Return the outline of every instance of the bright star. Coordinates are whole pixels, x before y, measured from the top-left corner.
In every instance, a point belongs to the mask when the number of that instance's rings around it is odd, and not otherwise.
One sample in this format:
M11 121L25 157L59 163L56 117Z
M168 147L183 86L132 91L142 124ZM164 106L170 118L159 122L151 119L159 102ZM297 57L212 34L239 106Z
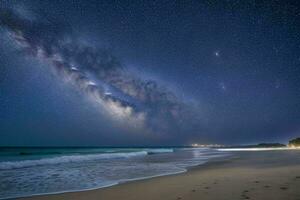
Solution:
M218 51L217 51L214 53L216 57L219 57L220 56L220 52Z

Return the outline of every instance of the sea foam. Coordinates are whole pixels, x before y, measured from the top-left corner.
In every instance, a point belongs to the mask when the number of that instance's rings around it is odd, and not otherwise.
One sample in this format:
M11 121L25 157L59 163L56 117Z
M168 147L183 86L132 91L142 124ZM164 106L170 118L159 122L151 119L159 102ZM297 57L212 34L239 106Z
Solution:
M98 188L107 187L121 183L136 180L185 172L190 167L203 164L212 159L229 155L225 152L220 152L215 149L193 148L97 148L34 148L20 149L9 149L2 152L2 162L0 162L0 187L0 199L23 197L44 194L53 194L65 192L83 191ZM31 154L21 155L15 153L20 151L29 153ZM59 152L61 155L51 155L47 152ZM3 160L6 159L11 159L15 155L15 160ZM45 156L41 157L45 152Z
M0 163L0 170L4 170L21 168L28 167L44 165L49 165L65 163L76 162L90 161L92 160L107 159L128 158L136 156L144 156L148 154L148 152L146 151L140 151L136 152L118 153L104 153L100 154L80 155L75 155L61 156L50 158L46 158L34 160L11 161L1 162Z

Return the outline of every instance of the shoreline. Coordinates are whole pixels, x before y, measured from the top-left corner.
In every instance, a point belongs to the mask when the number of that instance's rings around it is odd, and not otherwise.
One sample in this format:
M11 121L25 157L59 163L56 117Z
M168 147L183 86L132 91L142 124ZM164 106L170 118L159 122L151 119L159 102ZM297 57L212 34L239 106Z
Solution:
M24 196L4 198L0 198L0 200L5 200L20 199L28 199L37 197L42 196L58 195L63 194L71 193L84 192L90 191L99 190L112 187L119 185L126 184L128 184L132 182L144 181L145 180L163 177L176 175L189 172L187 171L189 170L184 170L186 171L170 173L153 176L147 177L143 177L135 179L132 179L115 183L108 185L104 185L106 186L92 188L79 190L70 190L57 192L47 193L35 194L28 196Z
M126 184L130 184L128 183L135 182L144 181L157 178L172 176L174 176L185 173L189 173L189 171L194 170L198 168L208 166L214 164L218 162L229 162L229 155L226 155L226 156L218 158L213 158L210 160L206 162L193 166L187 167L186 169L182 169L182 171L166 173L152 176L143 177L121 181L107 185L103 186L85 189L77 190L69 190L56 192L46 193L35 194L27 196L18 196L6 198L0 198L0 200L25 199L29 199L42 196L48 196L65 194L70 193L85 192L90 191L99 190L116 186ZM225 159L226 157L226 161L220 159ZM221 160L216 160L219 159Z
M230 157L230 153L225 153L224 151L224 153L217 155L210 155L208 160L199 161L199 162L189 166L185 167L180 167L170 170L164 172L156 173L152 175L148 174L148 177L145 173L144 176L128 179L122 179L114 181L105 185L104 184L97 186L86 188L78 189L62 190L50 192L45 192L29 194L21 195L12 195L8 197L4 197L0 198L0 200L20 199L29 198L33 198L41 196L55 195L59 195L69 193L73 193L91 191L96 190L103 189L119 185L126 184L133 182L145 180L162 177L169 176L171 176L179 174L186 173L190 170L196 167L204 165L207 165L208 162L213 162L211 161L218 160L229 159ZM161 154L156 154L159 155Z
M282 199L292 200L300 199L300 192L297 191L300 186L300 151L286 151L282 152L274 151L270 152L237 152L233 154L230 159L218 161L214 160L198 166L189 168L186 173L176 174L126 182L109 187L86 191L62 193L58 194L42 195L20 198L16 198L20 200L56 200L69 199L80 200L87 199L91 200L108 199L118 199L135 200L142 199L146 200L181 199L188 199L195 200L200 198L204 200L219 199Z

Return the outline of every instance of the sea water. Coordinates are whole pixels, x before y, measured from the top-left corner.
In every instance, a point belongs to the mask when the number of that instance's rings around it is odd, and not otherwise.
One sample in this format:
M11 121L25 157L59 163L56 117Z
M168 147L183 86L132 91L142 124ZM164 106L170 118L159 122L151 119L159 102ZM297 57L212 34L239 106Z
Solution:
M228 152L222 152L209 148L69 148L32 148L2 148L0 150L0 199L29 196L41 194L59 193L63 192L87 190L109 186L128 181L184 172L190 167L203 164L212 159L227 156Z

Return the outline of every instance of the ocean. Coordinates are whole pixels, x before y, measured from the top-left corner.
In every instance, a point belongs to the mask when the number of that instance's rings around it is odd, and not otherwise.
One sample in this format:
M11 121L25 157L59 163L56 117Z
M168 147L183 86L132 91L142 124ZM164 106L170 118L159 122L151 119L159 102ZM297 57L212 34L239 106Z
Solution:
M109 148L77 148L79 147L58 148L54 147L50 148L31 147L23 148L8 148L0 147L0 199L30 196L35 195L87 190L106 187L129 181L185 172L190 167L203 164L213 159L227 157L229 153L210 148Z

